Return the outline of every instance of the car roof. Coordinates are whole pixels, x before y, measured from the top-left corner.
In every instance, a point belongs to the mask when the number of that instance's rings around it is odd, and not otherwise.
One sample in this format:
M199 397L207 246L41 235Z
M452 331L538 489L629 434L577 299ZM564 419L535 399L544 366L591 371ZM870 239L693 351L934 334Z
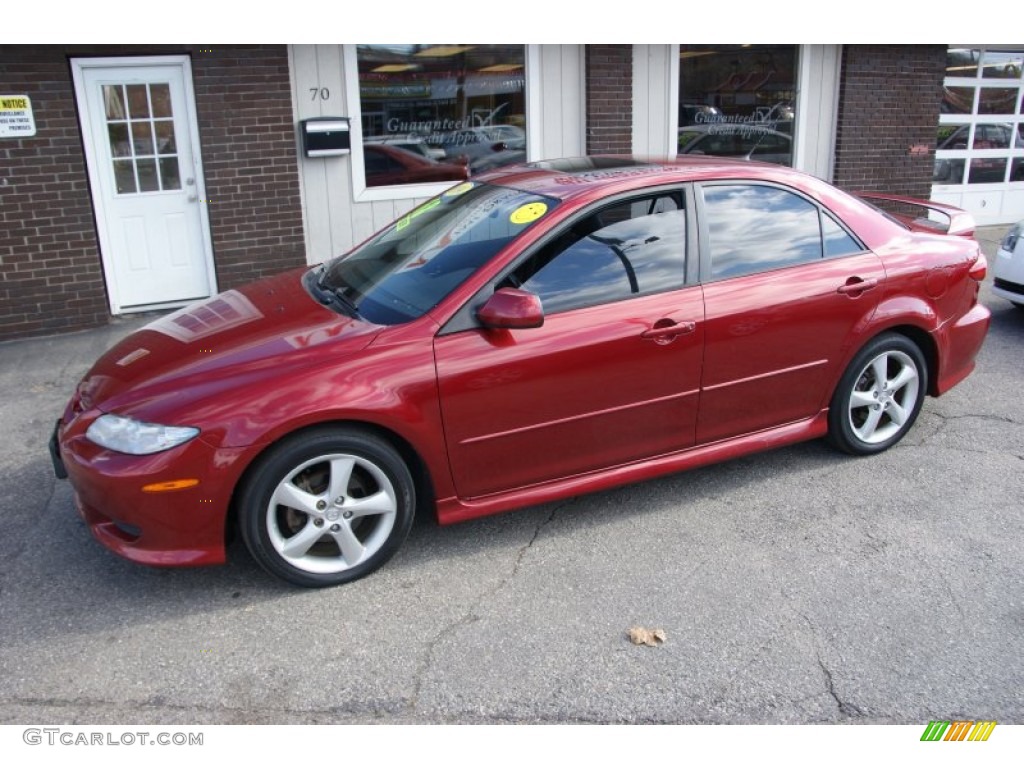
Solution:
M668 184L717 179L750 179L779 182L808 190L813 187L820 192L820 182L799 171L773 164L708 156L682 156L678 158L652 158L606 155L541 161L505 166L476 176L474 180L518 189L562 200L608 194Z

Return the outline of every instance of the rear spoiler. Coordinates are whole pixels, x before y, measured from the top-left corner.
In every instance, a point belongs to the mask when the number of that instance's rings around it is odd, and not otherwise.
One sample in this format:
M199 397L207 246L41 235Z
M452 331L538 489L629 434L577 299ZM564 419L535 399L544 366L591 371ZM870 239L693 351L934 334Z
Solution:
M932 201L926 201L914 198L871 192L859 192L855 194L869 204L877 202L894 204L897 209L925 209L921 215L914 216L898 210L891 210L891 206L882 207L883 211L912 230L969 238L973 237L976 226L975 220L971 214L957 207ZM932 214L937 214L941 220L934 219Z

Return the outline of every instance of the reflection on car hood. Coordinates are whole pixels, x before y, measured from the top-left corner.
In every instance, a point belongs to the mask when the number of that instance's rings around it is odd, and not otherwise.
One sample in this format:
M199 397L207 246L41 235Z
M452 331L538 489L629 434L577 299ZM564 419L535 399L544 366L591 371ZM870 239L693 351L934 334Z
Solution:
M338 314L317 302L301 285L306 267L231 290L158 319L122 340L97 361L79 386L72 408L77 411L95 408L132 415L144 409L139 418L152 419L157 411L174 410L175 405L274 376L282 376L297 367L316 369L316 359L336 363L339 352L364 348L380 330L379 326Z

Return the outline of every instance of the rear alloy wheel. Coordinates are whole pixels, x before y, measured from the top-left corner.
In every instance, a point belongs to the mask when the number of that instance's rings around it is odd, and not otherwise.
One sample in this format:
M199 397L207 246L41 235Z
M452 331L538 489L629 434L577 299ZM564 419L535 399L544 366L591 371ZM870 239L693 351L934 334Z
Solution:
M918 416L927 388L927 367L920 349L906 337L898 334L890 334L874 339L857 354L842 377L833 397L829 413L829 439L837 448L856 455L867 455L882 452L898 442L909 430Z
M322 430L291 437L277 446L249 472L250 481L240 496L240 520L243 538L252 555L267 571L294 584L306 587L332 586L360 578L378 568L395 553L409 532L415 508L414 482L404 461L390 444L371 434L354 430Z

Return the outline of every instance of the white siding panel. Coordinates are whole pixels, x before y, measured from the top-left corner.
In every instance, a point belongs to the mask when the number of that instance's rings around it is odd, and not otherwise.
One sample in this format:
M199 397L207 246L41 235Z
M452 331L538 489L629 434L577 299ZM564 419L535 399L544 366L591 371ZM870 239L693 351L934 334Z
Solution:
M535 55L528 58L527 84L529 104L535 108L528 115L528 158L534 160L585 155L584 51L581 45L540 45L535 47Z
M794 145L795 152L794 167L826 180L831 180L833 172L834 142L838 108L841 50L841 45L801 45L800 50Z
M320 158L305 158L302 149L297 121L310 118L342 115L344 94L340 47L335 45L294 45L289 47L293 89L293 111L296 124L296 142L306 244L306 263L318 263L341 253L352 245L350 163L348 157ZM311 91L327 88L330 97L326 100L311 98Z
M678 46L637 44L633 48L633 95L632 148L635 155L674 156L678 150L674 138L677 134L678 120Z

